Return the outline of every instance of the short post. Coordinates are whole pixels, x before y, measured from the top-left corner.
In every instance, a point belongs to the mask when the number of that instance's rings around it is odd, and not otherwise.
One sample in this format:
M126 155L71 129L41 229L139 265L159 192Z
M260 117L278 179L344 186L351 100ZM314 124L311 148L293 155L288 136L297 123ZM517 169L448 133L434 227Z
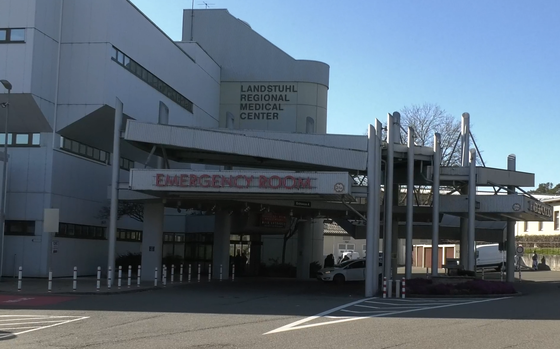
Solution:
M235 263L232 267L232 276L231 280L234 281L235 279Z
M191 264L188 264L188 281L190 284L191 280Z
M109 266L108 271L108 279L107 286L110 291L112 284L112 268L113 267Z
M99 265L97 269L96 282L96 291L98 292L100 291L101 281L101 268Z
M17 288L18 286L18 291L21 291L22 285L22 266L19 266L18 271L18 281Z
M406 280L404 276L402 279L402 284L401 282L402 288L401 292L401 296L404 300L406 297Z
M173 263L171 266L171 283L174 283L174 278L175 268Z
M77 288L77 268L78 267L74 266L73 271L73 291L75 292Z
M118 289L122 288L121 287L122 271L122 266L119 266L118 269Z
M53 271L49 270L48 279L48 292L50 293L52 289L52 272Z
M219 281L222 281L223 274L222 265L223 264L220 264L219 273Z
M154 278L154 287L157 287L158 283L158 269L159 268L155 267Z
M385 277L383 277L383 298L387 298L387 278Z
M180 267L180 271L179 280L181 284L183 281L183 265L181 262Z
M428 280L429 276L429 269L430 268L426 267L426 277Z
M132 265L129 265L128 268L128 273L127 288L130 288L131 287L132 271Z
M485 274L485 270L483 267L482 269L482 273L481 276L483 281L485 277L484 272Z
M387 282L387 296L388 298L392 298L393 289L392 288L393 281L392 279L388 279Z
M198 266L198 270L197 281L200 282L201 278L201 266L199 262Z
M521 266L519 266L519 281L521 282L522 281L521 272Z
M211 264L209 264L208 269L208 281L211 281Z
M162 286L165 287L166 287L167 273L167 268L165 264L162 269Z
M138 266L137 279L137 287L140 287L141 281L141 265Z
M395 280L395 296L396 298L400 298L400 293L401 281L399 280Z

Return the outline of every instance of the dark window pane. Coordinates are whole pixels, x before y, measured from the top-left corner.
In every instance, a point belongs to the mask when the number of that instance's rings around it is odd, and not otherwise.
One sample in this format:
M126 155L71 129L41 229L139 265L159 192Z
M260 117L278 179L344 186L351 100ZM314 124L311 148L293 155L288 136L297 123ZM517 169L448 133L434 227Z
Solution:
M25 29L11 29L10 34L10 41L13 42L24 42L25 40Z

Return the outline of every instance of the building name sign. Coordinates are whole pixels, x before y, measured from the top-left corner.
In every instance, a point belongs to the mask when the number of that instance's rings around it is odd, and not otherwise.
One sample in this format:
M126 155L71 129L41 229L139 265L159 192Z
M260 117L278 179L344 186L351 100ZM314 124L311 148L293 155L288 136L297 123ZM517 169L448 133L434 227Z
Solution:
M528 201L528 206L527 210L534 213L547 217L552 217L553 213L553 209L552 206L536 201Z
M279 120L280 112L284 111L285 102L290 102L295 93L297 95L297 86L293 84L242 84L240 90L240 111L239 118L245 120Z
M276 189L293 190L312 189L312 182L314 179L310 177L301 177L289 175L261 175L257 176L251 175L237 175L199 174L173 174L157 173L155 176L155 186L160 187L184 187L207 188L223 188L244 189L257 187L263 189Z

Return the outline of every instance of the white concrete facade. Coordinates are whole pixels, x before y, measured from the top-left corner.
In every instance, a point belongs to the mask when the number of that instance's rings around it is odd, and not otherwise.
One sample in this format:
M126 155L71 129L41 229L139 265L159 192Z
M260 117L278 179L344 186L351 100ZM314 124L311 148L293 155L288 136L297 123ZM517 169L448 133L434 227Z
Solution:
M236 129L246 128L298 132L325 133L328 80L328 65L319 62L299 61L293 59L224 10L200 12L205 18L196 24L219 28L227 25L229 34L247 50L216 52L228 39L209 32L207 37L175 43L130 2L126 0L7 0L0 2L0 30L24 30L24 42L0 42L0 56L5 58L0 66L0 78L12 82L9 133L14 136L27 134L30 140L26 146L10 145L9 181L6 220L12 223L12 230L5 233L2 275L11 275L16 266L23 266L25 277L45 277L50 266L56 276L70 275L76 265L80 275L92 275L98 266L107 267L107 217L100 217L99 212L108 205L107 189L110 183L114 109L116 96L123 102L125 118L148 123L157 123L160 101L169 109L169 125L213 129L225 122L221 113L232 94L230 87L257 81L261 84L291 84L297 81L297 96L301 103L292 104L283 117L286 121L269 123L264 127L238 123ZM187 216L167 207L162 234L213 233L214 222L205 217ZM132 238L118 239L116 254L137 253L145 249L133 237L143 229L142 223L123 216L118 222L118 229L131 233ZM123 141L121 145L121 163L120 182L127 182L130 167L143 167L149 154ZM43 212L44 208L58 208L65 233L54 234L42 232ZM274 67L253 65L245 57L252 54L248 48L269 52L267 57L283 63ZM171 162L173 168L215 169L219 166ZM6 98L6 92L0 88L0 102ZM262 258L278 258L278 251ZM310 117L314 120L312 130L306 123ZM153 159L147 166L155 167Z

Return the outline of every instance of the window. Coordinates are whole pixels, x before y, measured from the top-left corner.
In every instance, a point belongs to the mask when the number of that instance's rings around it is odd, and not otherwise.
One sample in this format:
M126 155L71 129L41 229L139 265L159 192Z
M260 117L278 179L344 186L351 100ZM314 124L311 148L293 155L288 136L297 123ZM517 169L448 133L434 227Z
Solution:
M104 151L73 140L67 138L61 137L61 148L66 151L82 156L86 158L101 162L102 163L106 163L107 157L107 153Z
M560 228L560 218L559 213L560 215L560 211L554 211L554 230L559 230Z
M539 221L538 224L538 230L541 231L543 230L543 221Z
M24 43L25 41L25 29L21 28L4 28L0 29L0 44L3 43Z
M10 147L24 147L33 146L37 147L40 146L40 133L8 133L8 137L7 144ZM0 145L4 144L5 137L5 133L0 133Z
M54 235L57 237L75 238L86 239L105 239L105 228L103 227L83 225L67 223L59 223L59 232Z
M6 221L6 230L5 234L8 235L27 235L27 236L35 234L35 221Z
M114 48L111 58L135 75L183 108L192 113L193 111L193 103L170 86L154 75L115 47Z
M142 242L142 231L134 230L122 229L118 229L116 239L117 237L117 241Z

